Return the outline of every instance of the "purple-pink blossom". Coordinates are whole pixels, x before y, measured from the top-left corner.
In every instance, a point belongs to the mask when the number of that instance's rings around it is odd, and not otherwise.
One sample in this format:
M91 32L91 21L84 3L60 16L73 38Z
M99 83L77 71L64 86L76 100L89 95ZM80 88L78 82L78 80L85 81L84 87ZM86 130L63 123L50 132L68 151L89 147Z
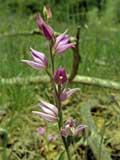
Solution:
M48 141L51 142L55 141L57 137L57 135L55 134L52 134L48 135Z
M37 128L38 135L39 133L42 137L45 133L46 129L42 127L41 127Z
M33 59L33 61L27 60L23 60L21 61L29 65L35 69L40 70L41 70L47 67L48 65L48 60L44 53L39 52L31 48L31 55Z
M33 111L31 112L38 115L44 119L50 122L56 122L58 119L58 108L52 104L49 103L44 101L41 101L39 104L40 108L44 111L43 112Z
M54 48L56 52L56 53L60 54L64 53L67 49L72 48L74 48L76 43L75 42L69 43L71 37L68 35L66 35L66 30L65 32L61 34L56 38L56 42L55 43Z
M82 131L88 126L84 125L80 125L76 127L75 122L75 120L71 118L72 119L67 120L65 123L64 129L63 127L60 132L63 137L74 136L78 136L81 132Z
M73 88L75 89L70 89L66 91L63 91L60 96L61 101L64 101L68 98L75 93L75 92L81 90L78 88Z
M68 129L66 128L62 128L60 132L61 136L66 137L68 137L70 134Z
M67 76L66 72L64 68L59 68L55 71L54 76L54 80L56 84L61 85L65 84L67 81Z
M52 28L48 25L47 25L43 19L42 18L40 14L37 15L37 21L36 19L37 23L37 24L39 28L42 32L45 38L49 40L55 39L54 38L54 32Z
M85 125L80 125L76 127L74 133L74 135L78 136L87 126Z

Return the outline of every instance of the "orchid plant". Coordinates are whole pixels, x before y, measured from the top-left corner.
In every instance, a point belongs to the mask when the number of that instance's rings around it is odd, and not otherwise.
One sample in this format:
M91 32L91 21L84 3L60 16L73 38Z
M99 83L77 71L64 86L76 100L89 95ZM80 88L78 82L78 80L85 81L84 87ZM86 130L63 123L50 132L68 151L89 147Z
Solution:
M43 37L45 37L48 42L49 46L49 51L51 63L51 67L49 69L48 66L48 59L44 53L35 50L31 48L31 52L30 52L33 59L32 61L30 60L21 60L38 71L45 70L49 77L50 77L53 88L54 93L53 97L55 101L55 104L51 104L47 102L41 100L38 105L39 105L42 111L41 112L37 111L32 111L32 114L33 113L48 121L52 123L57 123L58 125L59 130L59 134L63 142L64 148L65 146L66 154L69 160L71 160L71 154L70 156L69 146L67 143L67 137L70 136L78 136L81 132L82 130L86 128L86 126L84 125L78 125L76 128L75 121L75 120L71 118L65 121L63 119L62 103L60 102L64 101L77 91L79 90L79 88L69 89L66 88L68 81L68 79L67 74L65 69L61 67L57 68L55 68L55 56L61 55L65 53L68 49L72 49L76 47L76 42L70 42L71 37L67 34L67 30L63 33L56 37L54 31L51 26L48 25L43 19L40 14L38 15L37 16L37 24L39 28L42 33ZM40 135L44 135L45 133L45 128L40 127L37 130ZM52 141L56 139L56 135L52 134L48 137L48 141ZM50 10L49 13L50 15Z

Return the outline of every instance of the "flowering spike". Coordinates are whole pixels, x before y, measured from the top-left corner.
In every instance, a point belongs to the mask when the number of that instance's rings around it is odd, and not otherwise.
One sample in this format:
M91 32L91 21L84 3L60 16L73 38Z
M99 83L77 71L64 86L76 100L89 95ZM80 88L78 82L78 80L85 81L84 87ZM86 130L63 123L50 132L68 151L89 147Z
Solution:
M57 107L49 103L42 101L41 101L39 105L40 105L40 106L43 111L44 112L33 111L31 112L37 114L43 118L44 119L45 119L50 122L56 122L58 118L58 111Z
M64 91L60 96L61 101L63 101L70 97L71 95L75 93L75 92L81 90L78 88L73 88L75 89L71 89L67 91Z
M54 80L56 84L61 85L62 83L62 85L67 82L67 76L66 72L64 68L58 68L55 73L54 76Z
M38 70L41 70L47 67L48 65L48 61L46 56L42 53L35 50L31 48L31 54L33 58L34 61L24 60L21 61L23 62Z
M37 15L37 24L40 30L42 30L44 37L48 39L48 40L52 40L54 37L54 32L52 28L44 22L44 21L40 15Z

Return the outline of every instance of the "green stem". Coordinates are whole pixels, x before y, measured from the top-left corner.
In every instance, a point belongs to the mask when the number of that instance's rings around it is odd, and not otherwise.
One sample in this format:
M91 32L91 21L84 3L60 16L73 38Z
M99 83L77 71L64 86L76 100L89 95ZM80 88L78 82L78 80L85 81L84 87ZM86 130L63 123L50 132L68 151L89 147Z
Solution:
M55 99L56 105L58 108L59 112L58 117L59 117L58 124L59 132L60 132L63 125L63 121L62 110L60 97L61 91L61 87L62 86L58 85L58 89L57 89L53 79L53 76L52 78L52 82L54 90L55 95ZM51 59L51 63L52 75L54 75L54 55L52 53L52 44L53 43L49 44L50 54ZM67 142L65 138L66 137L61 136L65 149L65 150L67 154L68 160L71 160L69 149Z
M71 160L71 158L68 145L67 144L65 137L61 136L62 138L63 143L67 154L68 160Z

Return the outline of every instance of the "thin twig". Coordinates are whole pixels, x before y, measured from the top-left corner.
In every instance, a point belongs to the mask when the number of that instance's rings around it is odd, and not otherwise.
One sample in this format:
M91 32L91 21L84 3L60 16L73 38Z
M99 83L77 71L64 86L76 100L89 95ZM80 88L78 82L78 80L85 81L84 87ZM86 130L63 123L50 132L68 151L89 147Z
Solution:
M71 82L77 74L79 67L79 63L81 62L81 58L79 49L79 45L80 33L80 27L78 27L76 37L76 44L75 48L71 49L73 50L73 64L71 73L69 77L69 82Z

